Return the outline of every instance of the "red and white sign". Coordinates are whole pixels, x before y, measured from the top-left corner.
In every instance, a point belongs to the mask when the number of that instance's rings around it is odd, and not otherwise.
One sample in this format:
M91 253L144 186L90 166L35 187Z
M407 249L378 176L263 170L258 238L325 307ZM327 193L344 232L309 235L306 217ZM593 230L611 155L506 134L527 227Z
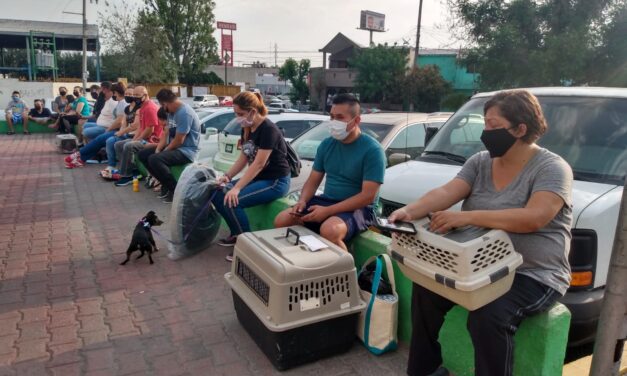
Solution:
M233 36L230 34L222 34L221 37L221 44L222 50L226 50L231 51L233 50Z
M232 23L226 22L217 21L217 27L218 29L237 30L236 27L236 23Z

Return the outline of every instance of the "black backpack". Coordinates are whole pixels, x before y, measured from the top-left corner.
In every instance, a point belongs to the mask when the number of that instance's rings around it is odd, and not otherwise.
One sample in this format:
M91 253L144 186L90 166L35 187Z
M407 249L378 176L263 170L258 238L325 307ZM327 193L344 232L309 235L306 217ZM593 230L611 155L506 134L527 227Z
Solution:
M287 161L290 168L291 177L294 178L299 176L302 165L298 155L289 142L285 141L286 147L286 152L287 150L286 157Z

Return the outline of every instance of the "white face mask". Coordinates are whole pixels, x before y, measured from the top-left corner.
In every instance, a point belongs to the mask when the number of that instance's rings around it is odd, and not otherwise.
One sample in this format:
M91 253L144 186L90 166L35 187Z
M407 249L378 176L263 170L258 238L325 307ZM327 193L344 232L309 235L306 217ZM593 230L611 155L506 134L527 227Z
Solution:
M236 120L240 125L242 127L249 127L253 125L253 120L248 118L251 115L249 114L250 115L239 117L237 117ZM254 113L252 117L254 120Z
M349 132L347 130L348 125L353 119L348 122L344 122L339 120L332 120L328 121L328 128L330 133L332 137L340 141L344 140L348 136Z

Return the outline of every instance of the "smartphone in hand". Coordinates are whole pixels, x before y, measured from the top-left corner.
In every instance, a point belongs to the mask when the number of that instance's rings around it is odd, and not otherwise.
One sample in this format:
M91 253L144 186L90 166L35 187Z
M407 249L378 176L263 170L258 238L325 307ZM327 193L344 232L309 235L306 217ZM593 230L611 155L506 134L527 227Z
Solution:
M376 225L379 229L387 231L403 233L412 234L416 234L417 231L413 223L409 222L397 221L392 223L387 220L387 218L382 218L376 217Z

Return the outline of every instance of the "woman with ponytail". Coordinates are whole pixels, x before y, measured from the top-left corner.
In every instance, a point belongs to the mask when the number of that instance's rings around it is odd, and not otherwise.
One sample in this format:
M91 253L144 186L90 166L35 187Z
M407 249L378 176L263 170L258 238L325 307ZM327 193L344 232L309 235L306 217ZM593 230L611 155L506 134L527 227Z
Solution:
M244 208L263 204L285 196L288 192L290 184L290 169L286 157L287 151L285 141L281 132L276 125L266 118L267 110L259 93L241 92L233 100L233 106L236 117L242 128L241 141L242 151L238 159L228 171L217 180L223 185L225 189L219 189L213 200L213 204L229 226L230 235L226 238L219 240L218 244L225 246L233 246L239 234L250 231L249 224ZM246 167L248 167L240 179L232 179ZM232 260L232 251L227 257L228 262Z

